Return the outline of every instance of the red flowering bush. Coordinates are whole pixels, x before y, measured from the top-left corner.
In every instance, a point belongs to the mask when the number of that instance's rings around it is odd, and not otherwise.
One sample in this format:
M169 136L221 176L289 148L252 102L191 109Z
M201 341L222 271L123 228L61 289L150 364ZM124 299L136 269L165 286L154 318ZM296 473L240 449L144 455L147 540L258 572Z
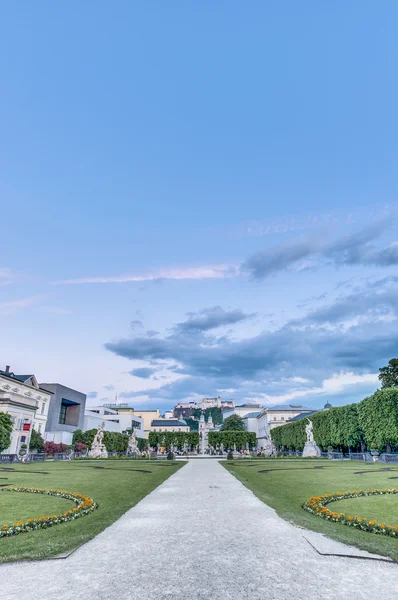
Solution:
M43 445L42 451L48 455L53 457L54 453L60 453L65 452L68 448L67 444L63 444L61 443L57 444L51 441L46 441Z
M88 445L82 442L77 442L75 445L75 451L78 452L83 452L87 449Z

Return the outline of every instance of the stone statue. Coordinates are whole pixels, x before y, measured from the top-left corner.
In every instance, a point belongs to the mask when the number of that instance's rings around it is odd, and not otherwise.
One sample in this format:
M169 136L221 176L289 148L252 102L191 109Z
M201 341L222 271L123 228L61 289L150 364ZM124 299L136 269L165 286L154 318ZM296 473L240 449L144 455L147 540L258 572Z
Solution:
M105 424L103 421L99 426L94 438L89 455L89 457L96 458L107 458L108 454L105 446L103 441L104 435Z
M127 450L127 454L140 455L137 444L136 437L134 429L133 428L129 437L128 445Z
M314 442L313 427L312 421L309 421L311 420L307 418L308 424L305 426L307 438L307 442Z
M307 418L308 423L305 426L307 440L304 447L302 455L304 457L311 457L315 458L321 456L321 451L314 439L313 428L313 424L311 420Z

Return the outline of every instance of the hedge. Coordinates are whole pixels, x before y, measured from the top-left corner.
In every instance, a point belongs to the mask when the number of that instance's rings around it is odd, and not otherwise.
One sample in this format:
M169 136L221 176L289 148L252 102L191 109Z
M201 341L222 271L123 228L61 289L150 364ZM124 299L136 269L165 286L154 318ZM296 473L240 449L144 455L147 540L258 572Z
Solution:
M316 443L325 450L330 446L338 448L364 449L374 443L380 451L398 447L398 388L388 388L377 391L371 396L358 403L316 412L310 418L313 424L313 432ZM303 450L306 439L305 426L308 420L305 418L271 429L271 437L277 449Z
M104 431L103 442L108 452L125 452L128 446L129 436L126 434L122 434L118 432L112 432ZM74 432L72 441L73 445L80 443L85 443L90 449L98 429L97 428L83 432L79 429Z
M182 450L185 444L187 445L190 450L199 445L199 433L196 431L192 432L174 432L170 431L166 432L155 432L153 431L149 433L148 439L150 447L165 446L168 450L172 444L180 450Z
M225 449L232 449L235 443L237 449L245 449L248 443L250 448L251 449L256 446L256 435L254 432L240 431L234 431L231 430L227 431L217 431L209 432L208 439L209 445L215 447L223 444Z

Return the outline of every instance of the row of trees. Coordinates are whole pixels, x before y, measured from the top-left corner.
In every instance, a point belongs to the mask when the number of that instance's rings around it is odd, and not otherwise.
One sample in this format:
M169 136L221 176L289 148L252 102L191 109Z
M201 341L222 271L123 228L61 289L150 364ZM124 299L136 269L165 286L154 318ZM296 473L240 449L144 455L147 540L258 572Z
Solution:
M150 447L157 447L161 446L169 449L172 445L179 450L183 450L184 446L191 450L195 448L199 443L199 433L195 431L185 432L157 432L151 431L148 439Z
M329 447L364 451L367 448L375 447L382 451L390 451L398 449L398 387L383 388L358 403L329 409L311 415L314 437L317 444L325 450ZM271 430L271 437L277 449L302 450L306 440L305 425L307 421L303 419L277 427Z
M108 452L125 452L128 446L129 436L126 434L122 434L118 432L111 432L105 431L103 441ZM84 432L79 429L74 432L72 442L73 446L79 443L82 443L91 448L93 441L98 429L94 428Z
M256 434L252 432L232 430L225 431L209 431L208 441L209 445L215 447L223 445L225 450L232 449L235 445L238 450L245 449L248 443L250 449L256 446Z

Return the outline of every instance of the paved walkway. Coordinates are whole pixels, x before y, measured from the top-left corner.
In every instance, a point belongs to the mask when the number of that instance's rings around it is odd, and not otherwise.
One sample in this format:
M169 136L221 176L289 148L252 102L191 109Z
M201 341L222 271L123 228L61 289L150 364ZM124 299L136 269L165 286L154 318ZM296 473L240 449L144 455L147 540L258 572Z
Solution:
M292 526L278 517L275 512L260 501L215 460L192 460L114 524L66 559L5 565L0 566L0 597L5 600L36 600L40 598L78 600L161 600L165 599L182 600L351 600L365 599L390 600L396 596L398 585L398 565L358 559L320 556L304 538L306 531Z

